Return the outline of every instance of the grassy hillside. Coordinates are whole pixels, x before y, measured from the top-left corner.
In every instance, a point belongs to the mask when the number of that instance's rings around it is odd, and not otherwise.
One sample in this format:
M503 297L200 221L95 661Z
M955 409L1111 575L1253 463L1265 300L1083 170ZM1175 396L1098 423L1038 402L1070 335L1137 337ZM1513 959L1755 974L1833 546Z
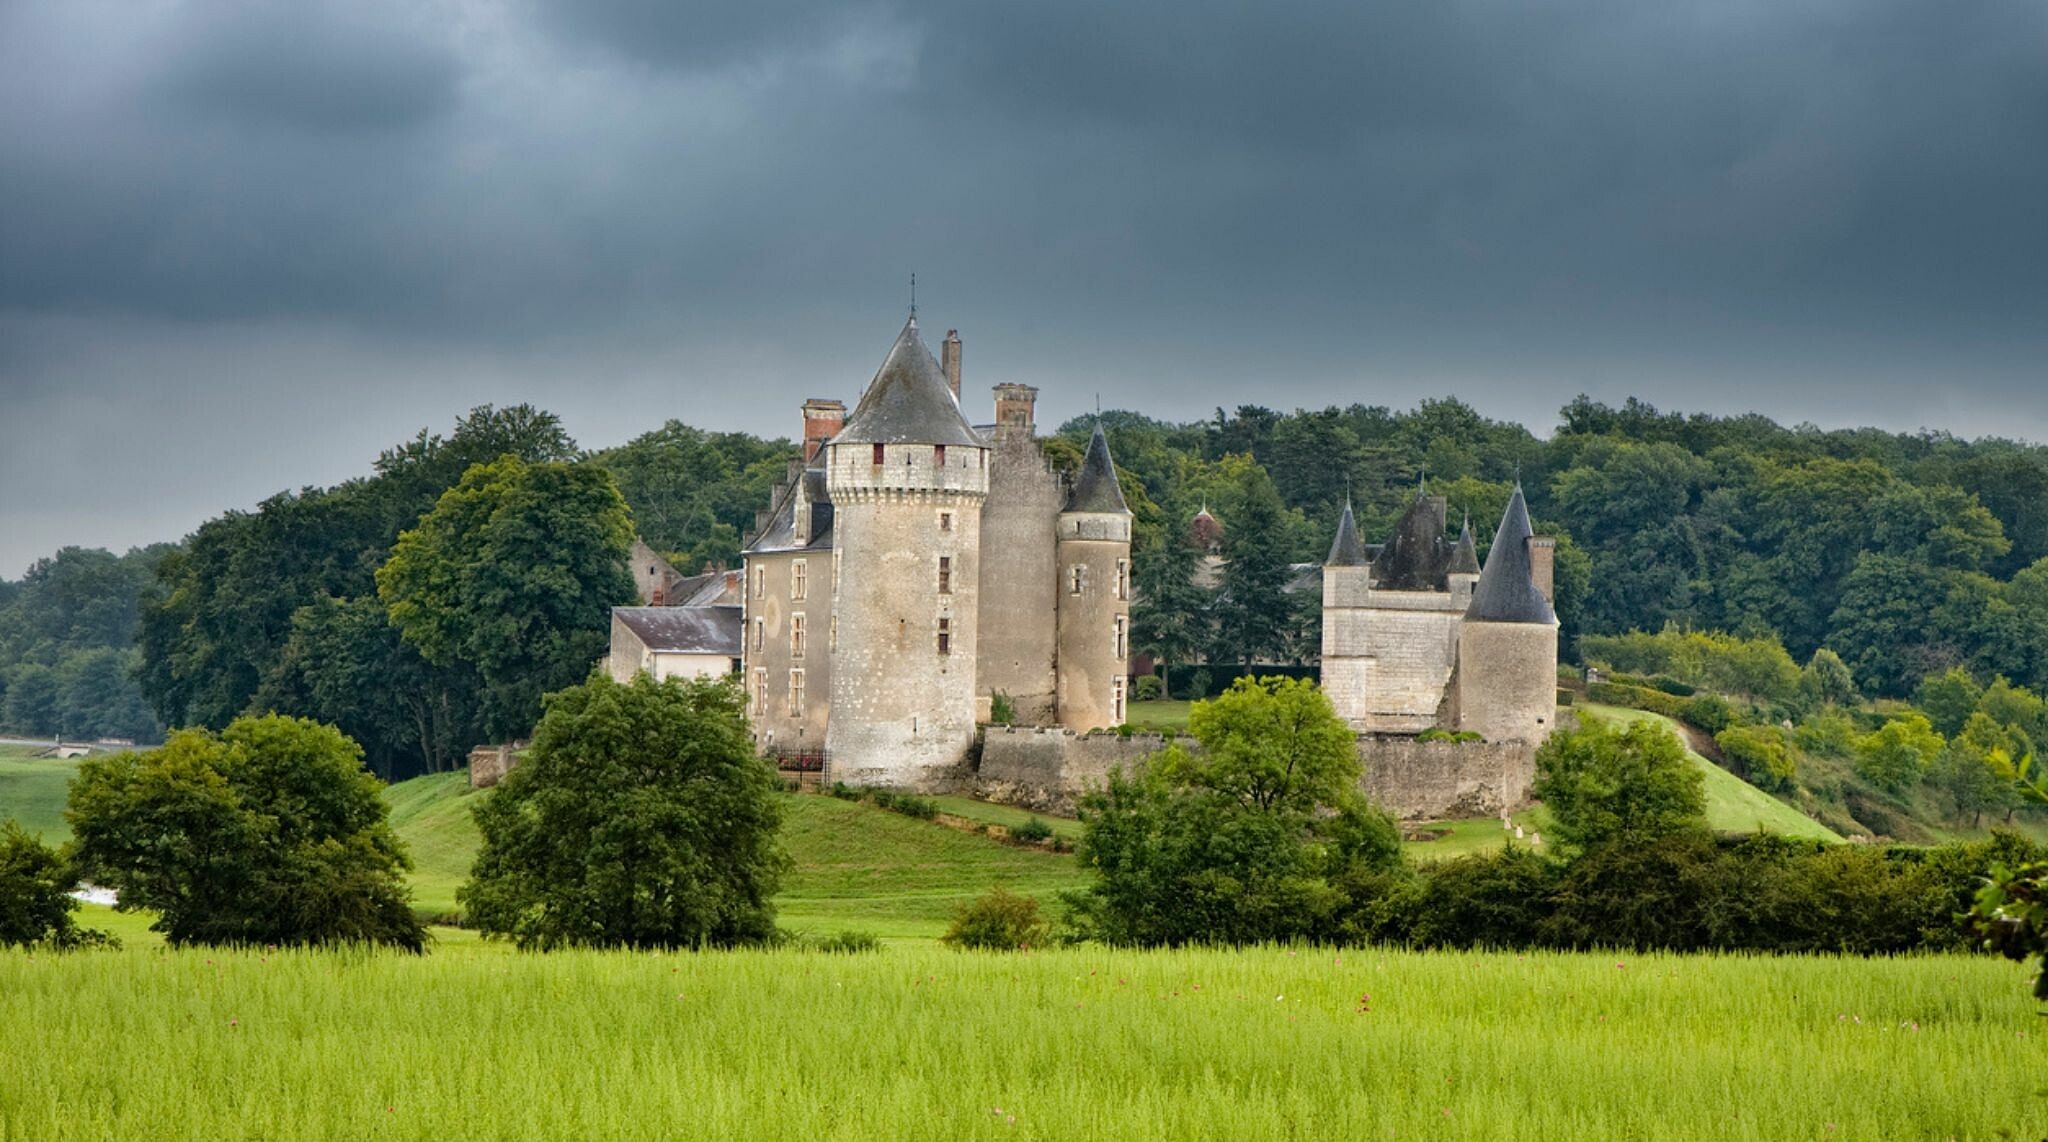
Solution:
M1709 827L1721 832L1753 832L1760 828L1767 832L1839 842L1844 838L1782 801L1753 786L1688 748L1688 757L1703 774ZM1662 725L1685 740L1675 723L1660 715L1644 711L1586 703L1579 709L1616 722L1651 721Z
M31 758L34 747L0 746L0 820L12 817L30 832L40 834L45 841L53 844L68 840L71 833L63 818L68 783L75 774L77 762Z
M953 908L997 885L1053 903L1055 893L1082 882L1074 857L1001 844L986 837L825 796L789 795L782 800L786 815L784 845L796 863L777 902L783 927L822 935L853 928L888 938L934 938L943 933ZM470 791L462 774L424 777L394 785L387 792L394 826L416 862L412 880L416 908L430 917L456 912L455 890L467 879L479 838L469 810L483 794ZM1018 810L948 797L945 812L1006 824L1031 815Z
M2023 967L1988 957L1889 958L1246 951L1115 952L1093 947L1008 956L901 947L855 956L794 952L512 955L499 946L448 940L431 954L137 950L55 957L0 953L0 987L13 1033L0 1038L0 1138L612 1138L672 1134L708 1138L1236 1138L1823 1139L2042 1137L2048 1130L2040 1020Z

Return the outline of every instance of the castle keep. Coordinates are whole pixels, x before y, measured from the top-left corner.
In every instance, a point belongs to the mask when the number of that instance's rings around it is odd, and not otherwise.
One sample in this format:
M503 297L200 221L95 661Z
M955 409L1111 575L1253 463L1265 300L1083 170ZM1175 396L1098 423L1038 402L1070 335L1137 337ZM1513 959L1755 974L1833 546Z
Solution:
M772 755L824 754L835 780L897 786L927 786L957 771L998 695L1013 706L1017 720L1085 731L1123 722L1128 648L1131 521L1103 435L1097 431L1071 488L1048 467L1035 437L1035 388L1011 384L995 386L995 423L976 428L960 405L961 342L949 332L940 362L927 349L913 315L849 416L839 401L811 400L804 404L804 454L761 515L744 553L741 665L757 742Z

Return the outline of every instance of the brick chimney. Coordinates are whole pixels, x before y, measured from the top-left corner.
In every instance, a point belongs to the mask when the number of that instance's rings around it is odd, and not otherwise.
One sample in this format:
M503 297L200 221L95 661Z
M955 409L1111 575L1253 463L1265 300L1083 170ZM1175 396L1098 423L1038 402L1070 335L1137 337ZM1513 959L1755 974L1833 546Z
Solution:
M838 433L843 426L846 413L845 404L838 400L811 398L802 404L803 428L803 458L806 465L811 464L826 441Z
M999 432L1023 431L1029 435L1035 427L1035 398L1038 391L1034 386L1012 383L994 385L996 425Z
M1548 536L1531 536L1527 542L1530 564L1531 580L1545 599L1554 606L1554 558L1556 538Z
M943 371L957 404L960 397L962 380L961 367L962 344L956 330L949 329L943 342L941 360Z

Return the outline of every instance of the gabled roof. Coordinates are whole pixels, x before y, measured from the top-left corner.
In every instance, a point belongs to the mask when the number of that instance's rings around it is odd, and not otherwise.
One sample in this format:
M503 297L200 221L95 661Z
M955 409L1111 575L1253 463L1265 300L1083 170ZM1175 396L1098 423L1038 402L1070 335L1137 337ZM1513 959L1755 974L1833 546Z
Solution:
M940 366L921 339L914 315L909 319L843 428L832 440L833 444L884 443L916 443L986 447L986 443L968 424Z
M1066 505L1065 511L1131 514L1123 496L1105 435L1098 424L1091 439L1084 461Z
M1549 624L1556 622L1553 608L1533 582L1528 544L1533 532L1522 490L1517 484L1498 529L1466 615L1469 621L1509 623Z
M717 604L712 606L654 607L615 607L612 612L651 652L708 654L738 657L742 652L742 607Z
M1454 548L1447 574L1479 574L1481 570L1476 553L1476 545L1470 527L1469 514L1463 521L1458 539Z
M1394 534L1373 566L1372 584L1379 589L1414 591L1438 591L1447 589L1445 578L1451 555L1450 546L1444 536L1446 505L1444 498L1429 496L1419 492L1397 524Z
M1363 566L1368 562L1365 546L1358 535L1352 505L1347 499L1332 546L1325 565L1342 567Z

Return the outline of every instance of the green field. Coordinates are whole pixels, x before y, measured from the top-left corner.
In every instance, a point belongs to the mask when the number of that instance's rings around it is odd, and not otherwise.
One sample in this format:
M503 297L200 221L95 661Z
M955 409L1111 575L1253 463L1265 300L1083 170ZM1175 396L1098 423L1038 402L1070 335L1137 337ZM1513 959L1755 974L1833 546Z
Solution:
M2041 1136L2048 1126L2041 1081L2048 1041L2021 967L1983 958L1844 959L1298 951L1122 953L1091 949L1010 956L896 948L854 957L792 952L526 955L463 942L428 955L134 950L61 956L0 955L8 1034L0 1037L0 1137L13 1138L1268 1138L1877 1138Z
M34 759L32 747L0 746L0 820L12 817L31 833L40 833L47 842L58 843L68 839L71 833L63 817L68 782L76 771L77 761Z
M1127 714L1128 723L1141 729L1186 731L1192 702L1163 699L1129 703Z

